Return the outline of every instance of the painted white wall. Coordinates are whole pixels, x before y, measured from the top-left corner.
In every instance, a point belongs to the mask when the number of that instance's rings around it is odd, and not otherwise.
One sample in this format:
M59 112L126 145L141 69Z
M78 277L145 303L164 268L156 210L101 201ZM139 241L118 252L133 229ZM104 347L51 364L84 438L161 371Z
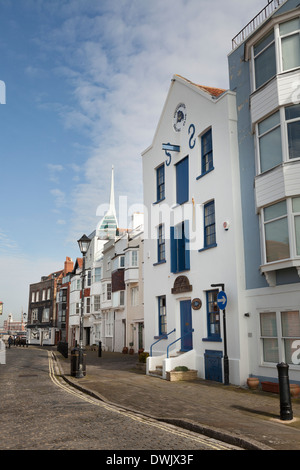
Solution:
M211 289L211 283L224 283L228 299L227 312L227 342L230 365L230 383L242 383L248 375L247 335L242 292L244 286L243 263L243 245L241 227L241 213L239 194L240 189L237 142L235 94L231 92L227 92L217 99L181 78L174 76L152 144L143 154L144 203L146 207L145 224L144 274L145 278L145 341L147 352L158 334L158 296L166 295L168 332L176 328L176 332L171 335L168 340L163 340L153 347L153 355L164 354L169 343L180 337L180 300L198 298L203 302L200 310L192 310L192 325L194 329L193 346L196 352L199 376L204 378L204 351L210 349L223 351L224 343L203 341L207 336L206 299L206 291ZM165 235L169 237L169 228L172 224L172 217L178 221L190 219L190 233L195 225L195 240L190 255L190 270L182 273L172 274L170 268L170 241L166 238L166 263L156 266L157 254L156 228L159 223L158 212L163 213L161 222L165 223ZM195 201L196 223L192 212L181 212L187 209L188 204L176 207L176 191L175 164L189 154L189 206ZM203 245L203 205L211 199L215 199L217 247L199 252ZM180 154L173 152L171 166L165 166L165 200L159 204L154 204L156 200L156 168L167 159L162 147L163 142L180 146ZM200 179L196 179L201 173L201 144L199 136L212 126L214 170ZM187 117L185 126L180 133L175 133L172 127L172 118L176 107L180 102L186 105ZM181 274L186 275L193 287L192 293L170 294L175 280ZM192 150L189 146L190 136L189 125L194 123L196 144ZM222 224L229 221L229 229L225 231ZM180 342L172 346L178 349Z

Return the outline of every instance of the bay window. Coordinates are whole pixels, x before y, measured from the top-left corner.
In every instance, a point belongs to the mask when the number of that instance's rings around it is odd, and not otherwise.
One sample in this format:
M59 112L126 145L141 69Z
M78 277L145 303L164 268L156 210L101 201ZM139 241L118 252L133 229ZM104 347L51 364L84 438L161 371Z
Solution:
M300 256L300 196L296 197L288 198L264 208L262 212L264 232L263 233L265 244L265 262L268 263L291 258L294 259Z
M277 25L255 44L253 48L254 76L254 89L257 89L266 83L277 74L300 67L300 18L297 17L293 19Z
M280 24L279 29L281 40L282 68L283 71L295 68L300 66L300 35L299 37L300 29L299 18L294 19Z
M288 146L288 153L289 159L300 158L300 140L299 135L300 137L300 104L289 106L285 108L285 116L287 128Z
M254 53L255 75L255 84L256 88L258 88L265 83L274 76L276 75L276 63L275 42L274 31L272 30L254 46Z
M281 134L280 119L280 115L279 111L278 111L267 118L258 124L259 153L260 157L260 173L270 169L274 167L282 162L282 153Z
M260 333L262 349L262 362L277 364L280 362L284 362L290 364L298 365L300 361L295 362L295 355L292 354L297 350L300 337L300 320L299 311L284 311L277 310L270 312L260 312Z
M258 157L258 173L262 173L271 169L284 162L290 161L300 157L300 105L296 104L282 108L257 124Z
M287 219L287 205L285 200L272 205L264 209L265 238L266 250L266 261L269 262L289 258L290 254L289 245L288 220Z
M293 222L294 229L295 233L296 255L300 257L300 197L296 197L292 199Z

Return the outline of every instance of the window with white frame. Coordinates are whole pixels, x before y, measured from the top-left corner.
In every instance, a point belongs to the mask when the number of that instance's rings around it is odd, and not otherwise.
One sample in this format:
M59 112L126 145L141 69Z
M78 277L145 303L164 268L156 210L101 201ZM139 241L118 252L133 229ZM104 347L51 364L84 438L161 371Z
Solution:
M94 311L100 311L100 295L95 295L94 298Z
M276 63L275 40L274 32L273 30L265 36L254 46L253 51L254 62L255 76L255 88L258 88L265 83L274 76L276 75Z
M47 293L47 300L50 300L51 298L51 288L48 288Z
M285 200L265 208L264 211L265 247L266 253L266 262L270 262L290 258L290 253L287 210L287 204Z
M35 303L36 302L40 301L39 300L39 291L36 291Z
M254 45L253 50L254 78L254 90L268 82L276 73L280 73L300 67L300 19L297 17L279 24L278 24Z
M295 356L294 354L298 347L300 338L300 320L299 311L288 310L288 311L275 310L270 312L260 312L260 334L262 350L262 362L267 363L272 363L277 365L280 361L289 364L299 365L299 361L295 361Z
M112 288L111 283L108 283L106 286L106 300L111 300L111 298Z
M166 296L163 295L158 297L158 319L159 325L158 323L159 329L159 335L163 335L167 334L167 322L166 303Z
M281 40L281 49L282 71L289 70L300 66L300 23L299 17L283 23L279 27L279 33Z
M258 169L258 173L262 173L275 167L283 162L293 160L300 157L300 104L294 104L280 109L257 124L257 128L258 152L259 156Z
M300 197L291 197L264 208L262 212L263 232L265 250L264 261L265 263L269 263L281 260L300 257Z
M91 301L90 297L86 297L85 300L85 312L86 314L90 314L91 312Z
M282 156L281 130L280 121L280 115L279 111L278 111L267 118L258 124L259 155L260 159L260 172L263 172L272 168L281 163L283 159Z
M300 158L300 141L299 137L300 133L300 104L294 104L296 105L289 106L285 108L285 115L287 135L288 149L288 158L291 159Z
M124 255L120 255L115 258L114 257L113 264L113 271L124 267L125 263L124 259Z
M137 250L133 250L131 253L131 264L133 267L137 267L138 265L138 252Z
M37 321L38 319L38 309L33 309L31 315L31 319L32 323L33 321Z
M124 301L125 297L124 296L125 292L123 291L117 291L112 293L112 306L116 308L119 307L124 306L125 302Z
M95 267L94 274L94 282L100 282L101 280L101 267L97 267L96 269Z
M44 308L42 314L42 322L49 322L50 318L50 309L48 308Z
M109 311L107 314L106 318L105 327L105 335L108 337L112 337L113 335L113 331L114 315L112 311Z
M158 226L158 231L157 250L157 261L160 262L165 261L165 228L164 224L162 224Z
M204 133L201 137L201 171L202 175L209 172L214 169L213 162L213 155L212 134L212 129L210 129Z
M131 306L137 306L139 301L139 287L137 286L131 288Z
M87 271L86 282L86 286L91 286L91 279L92 275L91 270L89 270Z

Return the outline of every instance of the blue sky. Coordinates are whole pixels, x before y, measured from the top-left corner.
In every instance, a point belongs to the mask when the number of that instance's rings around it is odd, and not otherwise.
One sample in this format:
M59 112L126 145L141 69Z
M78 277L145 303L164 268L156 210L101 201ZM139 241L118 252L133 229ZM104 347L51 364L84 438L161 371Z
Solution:
M4 302L3 321L10 312L18 320L22 310L27 313L29 284L40 281L40 277L62 268L66 255L74 260L80 255L76 241L83 233L90 234L95 228L100 217L96 215L98 205L108 203L110 187L111 165L115 167L115 197L127 196L129 205L142 203L142 177L141 154L151 143L173 74L179 74L198 84L228 88L227 56L231 49L231 40L266 4L267 0L254 0L246 3L239 0L150 0L0 0L0 79L6 84L6 104L0 104L1 139L0 145L0 300Z

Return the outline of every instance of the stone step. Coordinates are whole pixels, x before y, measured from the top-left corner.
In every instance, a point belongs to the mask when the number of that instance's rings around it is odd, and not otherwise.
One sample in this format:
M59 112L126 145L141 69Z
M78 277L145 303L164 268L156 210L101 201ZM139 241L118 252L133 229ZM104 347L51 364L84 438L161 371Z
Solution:
M157 377L162 378L163 372L163 367L161 366L156 366L156 369L148 372L148 374L154 377Z

